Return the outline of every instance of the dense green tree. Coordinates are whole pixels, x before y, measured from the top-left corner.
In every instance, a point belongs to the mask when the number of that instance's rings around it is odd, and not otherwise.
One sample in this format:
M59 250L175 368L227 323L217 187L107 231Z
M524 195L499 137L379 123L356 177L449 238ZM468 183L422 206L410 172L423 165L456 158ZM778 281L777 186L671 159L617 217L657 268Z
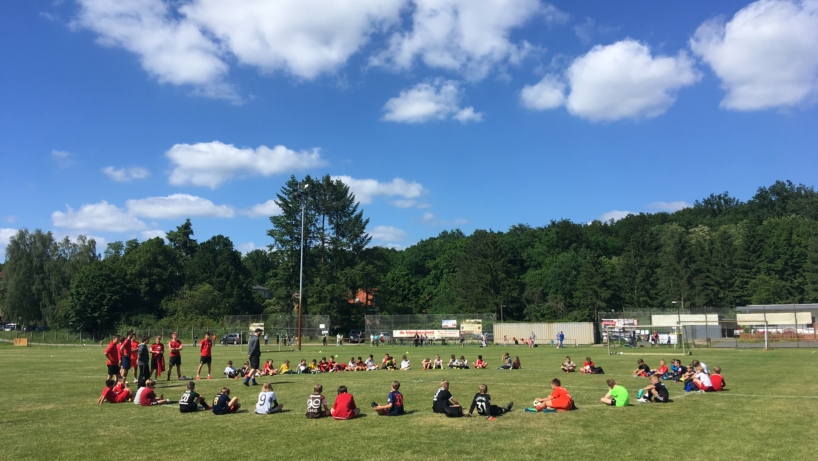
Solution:
M111 327L118 321L122 314L134 310L134 291L128 282L127 274L119 263L107 261L95 262L85 266L74 276L71 286L68 307L69 317L73 326L87 331Z
M474 232L468 240L458 260L458 266L456 284L456 289L463 311L471 313L496 313L499 317L501 306L516 301L518 297L517 278L511 265L508 260L507 251L496 233L478 230Z
M126 250L122 259L123 265L128 275L131 284L138 292L139 313L158 315L162 300L166 297L176 293L182 286L184 282L184 276L177 252L169 246L160 238L153 238L141 243L128 250L127 246L131 246L130 241L126 243Z
M196 252L187 263L186 282L188 286L207 284L221 294L227 314L254 314L260 312L261 306L253 297L252 285L249 272L242 262L242 257L240 251L234 249L232 242L228 237L217 235L198 245Z
M167 232L166 236L167 240L172 248L180 253L183 258L191 258L196 252L198 244L196 240L192 238L194 234L190 219L188 219L175 230Z

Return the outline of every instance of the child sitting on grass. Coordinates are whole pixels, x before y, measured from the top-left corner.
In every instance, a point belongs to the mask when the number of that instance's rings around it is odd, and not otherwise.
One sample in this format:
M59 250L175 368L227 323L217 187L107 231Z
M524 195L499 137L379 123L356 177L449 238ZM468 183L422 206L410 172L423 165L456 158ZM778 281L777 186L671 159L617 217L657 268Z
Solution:
M609 379L605 382L609 388L608 392L600 401L604 404L617 407L624 407L629 405L629 395L627 390L613 379Z
M403 396L399 391L400 387L400 382L394 380L391 385L391 391L388 396L386 405L379 405L375 402L371 402L372 409L382 416L397 416L405 414Z
M210 410L210 407L202 396L195 392L195 381L191 381L187 383L187 389L183 394L179 401L179 405L180 413L185 413L199 411L199 405L201 405L204 410Z
M707 373L705 373L703 367L700 365L696 367L696 373L693 378L693 382L699 390L699 392L712 392L715 390L709 377Z
M461 355L459 359L460 366L459 367L459 368L464 369L468 369L469 367L469 363L467 359L462 355Z
M466 416L470 417L475 409L476 408L479 415L486 417L489 420L496 420L496 417L511 411L514 402L510 402L506 407L501 407L491 404L491 398L487 391L487 385L481 384L478 388L478 392L474 397L468 413Z
M322 394L323 388L321 384L315 384L313 392L308 398L306 416L307 418L312 419L330 416L330 410L327 405L325 398Z
M325 357L322 357L321 361L318 364L318 368L321 373L329 372L331 369Z
M436 358L433 363L433 368L436 369L442 369L443 367L443 362L439 354L435 356L437 357Z
M356 372L357 371L366 371L367 367L361 356L360 355L357 359L355 367Z
M308 373L309 371L306 359L301 359L299 364L297 368L297 374Z
M482 355L478 355L478 359L474 362L474 368L477 369L485 369L487 365L487 363L483 360Z
M548 412L565 411L571 411L574 407L574 402L570 394L565 388L561 386L561 380L555 378L551 382L552 392L549 397L543 398L536 398L534 402L538 402L535 407L526 409L527 412L538 411Z
M400 366L400 370L404 371L406 370L410 370L410 362L406 355L402 355L402 360Z
M372 354L370 354L365 362L365 364L367 371L370 371L377 370L377 366L374 360L374 358Z
M591 358L587 356L580 371L581 373L586 374L594 374L595 365Z
M285 359L278 371L280 375L287 374L291 374L292 372L290 369L290 361L286 359Z
M638 359L637 362L638 366L632 373L632 377L648 377L650 374L650 367L644 363L643 359Z
M640 390L637 401L643 403L655 402L660 403L667 403L669 400L669 392L665 385L660 380L660 375L656 373L650 376L651 383L652 384Z
M248 361L245 361L241 369L238 370L238 377L245 377L250 371L250 365Z
M167 404L171 403L171 401L166 399L161 394L157 399L154 389L156 384L156 380L147 380L145 390L141 393L140 400L140 406L151 406Z
M104 402L113 403L122 403L126 402L132 398L130 390L126 388L123 389L118 392L114 391L115 382L112 378L105 381L105 386L98 401L98 405Z
M422 362L423 368L423 370L428 370L432 369L432 363L430 359L431 358L426 357Z
M518 356L515 356L514 360L512 363L512 369L521 369L521 364L520 360Z
M272 386L269 382L265 382L262 386L262 389L259 395L255 409L255 413L263 415L276 413L283 409L283 405L278 403L274 392Z
M228 378L231 379L236 379L238 378L238 374L237 370L233 367L233 362L229 360L223 374Z
M447 368L460 368L460 362L459 362L454 354L452 354L449 361L448 360Z
M237 397L230 398L230 389L226 387L223 387L218 395L214 398L211 410L214 415L221 415L229 413L236 413L239 409L241 405L240 404Z
M265 375L272 376L277 374L276 368L274 367L274 363L272 359L268 359L267 361L266 359L264 366L263 365L262 375Z
M714 391L723 391L725 384L725 382L721 374L721 368L717 366L713 366L713 372L710 376L711 383Z
M666 376L664 375L668 372L668 368L665 360L663 359L661 360L660 361L660 367L654 370L650 370L651 377L654 374L656 374L660 377Z
M571 360L569 356L566 356L565 360L562 364L560 369L564 372L572 372L576 371L576 364Z
M347 387L341 384L338 389L338 395L331 410L331 414L335 420L347 420L355 418L360 413L360 409L356 406L353 395L349 393Z
M502 364L498 369L499 370L507 370L511 369L512 365L510 356L508 353L504 353L501 360Z

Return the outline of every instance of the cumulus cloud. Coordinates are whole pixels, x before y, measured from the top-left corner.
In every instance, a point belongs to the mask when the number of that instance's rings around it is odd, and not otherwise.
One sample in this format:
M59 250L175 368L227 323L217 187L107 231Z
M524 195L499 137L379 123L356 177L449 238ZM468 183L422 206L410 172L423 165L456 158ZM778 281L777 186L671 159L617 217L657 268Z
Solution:
M401 91L398 97L389 99L384 106L385 113L383 117L385 121L413 123L421 123L436 120L444 120L452 118L462 123L473 121L478 122L482 120L482 113L476 112L472 106L461 108L459 104L462 94L457 82L439 79L431 83L420 83L409 89Z
M538 0L414 0L411 31L397 31L390 37L388 48L370 59L370 64L400 70L410 69L417 59L429 67L462 73L468 80L479 80L485 78L491 70L499 66L518 63L535 48L526 41L513 43L510 38L511 32L538 16L546 23L562 22L568 17L551 5L542 3Z
M612 220L617 221L629 215L636 214L630 211L629 211L614 210L601 214L598 219L603 222L608 222Z
M149 176L149 170L140 167L122 168L117 169L112 166L109 166L102 169L103 173L113 180L119 182L129 182L135 179L143 179Z
M7 228L0 228L0 261L5 261L5 250L9 242L10 238L14 236L18 231L17 229Z
M571 114L594 121L608 121L629 118L651 118L662 114L674 103L679 89L696 83L701 77L690 58L682 51L676 56L652 56L648 46L631 39L627 39L607 46L595 46L586 54L574 60L562 76L548 74L538 84L524 87L521 93L521 104L534 109L557 108L563 95L564 105ZM567 96L562 92L567 89Z
M257 248L254 243L255 242L246 242L248 243L244 243L236 245L236 249L245 255L250 252L255 250Z
M406 232L398 228L390 226L376 226L369 234L372 238L374 240L385 242L396 242L404 240L407 236Z
M75 163L72 154L66 151L56 150L51 150L51 156L52 160L61 168L66 168L71 166Z
M462 225L468 223L468 220L463 218L457 218L452 220L440 219L431 212L425 212L420 219L420 223L431 226L436 226L440 225L445 226L457 226Z
M160 238L164 240L166 237L166 232L162 230L146 230L141 232L141 235L145 241L153 238Z
M290 173L325 165L326 163L321 157L318 149L297 152L280 145L270 148L263 145L255 149L249 148L238 148L230 144L214 141L208 143L186 144L177 144L165 153L173 165L168 181L173 185L189 185L206 186L214 189L223 183L235 177L246 176L267 176Z
M243 213L251 217L267 217L280 215L282 212L282 210L275 200L271 199L263 203L255 205L248 210L244 211Z
M378 196L395 197L401 197L404 199L416 199L424 195L429 192L422 185L414 181L410 182L400 178L395 178L390 182L383 183L373 179L358 179L347 176L334 176L332 180L340 180L350 188L358 202L365 204L371 203L374 197Z
M174 219L194 217L232 218L235 214L233 207L226 205L216 205L209 200L199 197L186 194L174 194L163 197L152 197L127 201L124 209L103 200L98 203L82 205L79 210L75 210L68 206L66 212L56 211L52 214L52 222L56 227L88 231L92 230L114 232L129 232L142 231L143 237L150 238L157 236L164 238L164 231L150 229L140 218L163 219Z
M779 0L761 0L751 4L736 13L726 25L721 19L709 20L699 27L690 41L690 46L694 53L710 66L719 78L727 96L720 102L722 107L734 110L759 110L777 107L788 107L807 102L813 102L818 92L818 2L810 0L801 1Z
M126 205L129 214L137 216L158 219L173 219L178 218L203 217L232 218L235 213L233 207L226 205L215 205L212 201L199 197L186 194L173 194L165 197L151 197L135 200L127 200Z
M652 211L662 211L672 213L680 210L686 208L690 208L692 205L686 202L682 201L667 202L659 201L650 203L647 208Z
M82 205L79 210L75 210L68 206L66 212L56 211L52 214L52 222L57 227L84 230L94 230L114 232L125 232L141 230L146 227L145 223L114 205L110 204L105 200L98 203Z
M243 64L255 67L267 73L280 69L302 78L311 79L323 73L331 73L343 66L351 56L367 43L371 35L397 22L405 0L367 0L345 1L309 0L289 1L248 1L238 2L218 0L195 0L179 8L186 20L209 32Z
M72 23L75 28L89 29L98 35L97 42L104 46L123 48L137 55L143 69L163 83L178 85L193 85L201 95L237 101L239 97L232 86L223 81L230 67L223 59L224 52L219 44L215 43L193 22L189 20L168 4L160 0L121 1L117 0L78 0L80 7L77 18Z

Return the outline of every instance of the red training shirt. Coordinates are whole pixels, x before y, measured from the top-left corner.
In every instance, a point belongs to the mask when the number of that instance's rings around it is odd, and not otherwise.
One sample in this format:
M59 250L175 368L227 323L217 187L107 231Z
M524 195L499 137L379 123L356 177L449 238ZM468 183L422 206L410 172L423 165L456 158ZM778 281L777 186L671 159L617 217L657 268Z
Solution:
M553 391L550 397L552 397L551 406L556 409L570 410L572 407L572 398L566 389L558 385Z
M347 393L343 393L338 395L334 403L333 410L333 417L337 419L348 419L353 416L353 411L356 407L356 405L352 394Z
M140 406L151 406L156 396L154 390L149 388L145 388L142 392L140 396Z
M203 357L211 357L212 340L208 338L206 338L201 341L200 345L201 355Z
M169 344L170 349L171 347L170 356L172 357L176 357L180 356L180 351L178 350L174 350L172 349L177 349L181 347L182 345L181 341L177 340L171 340Z
M150 349L151 355L155 358L164 353L164 345L161 343L155 343L151 345Z
M135 340L134 340L132 341L131 342L131 350L130 354L131 358L131 362L135 365L138 360L138 352L139 342Z
M104 400L109 402L110 403L116 403L116 395L117 395L113 390L112 388L106 387L103 390L101 395Z
M119 364L120 359L119 358L119 353L118 346L117 342L113 341L107 346L104 352L106 356L107 365L115 365Z

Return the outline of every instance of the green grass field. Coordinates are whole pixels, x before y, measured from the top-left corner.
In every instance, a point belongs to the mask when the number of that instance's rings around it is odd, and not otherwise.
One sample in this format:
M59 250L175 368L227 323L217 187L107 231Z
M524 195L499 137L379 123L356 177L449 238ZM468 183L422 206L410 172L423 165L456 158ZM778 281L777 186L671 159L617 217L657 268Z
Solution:
M216 417L208 412L180 415L177 405L144 408L129 404L95 404L106 378L102 347L14 347L4 342L0 347L0 459L16 460L99 459L219 459L285 456L289 459L361 460L374 459L528 459L551 458L596 459L810 459L814 454L818 429L818 355L815 350L697 350L692 357L682 358L685 364L694 358L723 369L728 391L708 394L684 393L679 385L668 383L673 404L635 404L635 392L649 381L629 376L639 355L610 355L600 346L563 349L511 347L505 348L521 358L523 370L501 371L496 369L504 347L444 347L416 348L393 346L371 348L367 345L338 347L305 347L303 352L263 352L262 359L299 361L338 353L340 359L373 353L377 359L387 351L398 358L407 351L415 369L408 371L385 371L276 376L270 379L285 413L260 417L251 412L260 388L247 388L238 381L220 377L227 359L242 364L246 357L243 347L214 347L214 380L200 380L196 390L210 398L225 384L245 407L239 414ZM481 382L487 384L495 404L515 403L514 411L492 422L481 418L448 419L431 411L431 400L441 378L450 380L452 393L466 407ZM304 416L307 396L316 382L322 383L331 406L338 385L347 385L366 416L353 421L307 420ZM575 399L579 411L555 414L522 412L535 398L549 395L549 380L558 376ZM480 353L489 361L489 370L419 370L421 360L436 353L464 355L471 361ZM408 415L396 418L380 417L369 409L369 401L384 402L392 379L401 380ZM605 379L614 378L630 390L633 407L609 408L597 402L606 393ZM606 371L606 375L563 374L558 367L567 352L578 363L588 354ZM156 392L178 401L186 382L161 380ZM194 376L199 355L189 345L183 356L183 374ZM647 364L655 368L660 358L678 357L674 350L663 349L659 357L656 350L643 350Z

